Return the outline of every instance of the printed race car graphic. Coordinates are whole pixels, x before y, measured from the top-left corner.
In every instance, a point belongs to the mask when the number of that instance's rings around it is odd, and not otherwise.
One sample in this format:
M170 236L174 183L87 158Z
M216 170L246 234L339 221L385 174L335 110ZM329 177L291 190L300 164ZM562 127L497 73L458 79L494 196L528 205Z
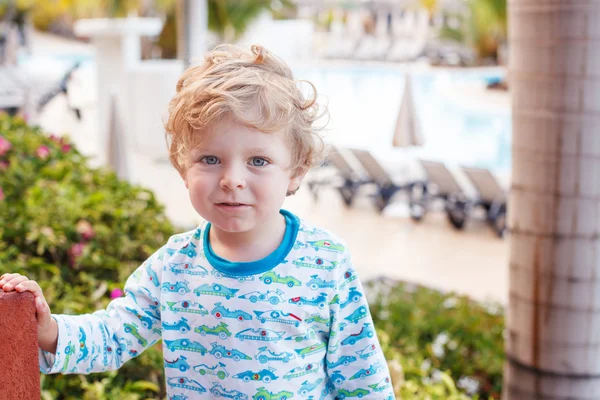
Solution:
M210 392L213 396L236 400L244 400L248 399L248 396L236 390L227 390L221 386L218 382L213 382L213 386L210 390Z
M294 314L292 313L286 313L280 310L275 310L271 311L254 311L257 318L261 323L272 322L288 324L298 327L302 319Z
M241 283L249 281L253 281L255 280L255 276L247 276L233 275L219 271L215 269L214 268L211 272L211 274L217 279L227 278L230 279L234 279Z
M350 391L346 389L341 389L338 391L337 398L341 400L342 400L348 397L356 397L361 398L370 393L370 391L365 389L359 388L354 390Z
M341 343L342 346L347 345L353 345L359 341L366 338L370 338L374 336L374 332L369 323L365 323L359 332L354 333L345 338Z
M336 253L342 253L345 251L345 247L341 243L337 243L327 240L320 240L318 241L308 241L307 244L312 247L316 251L322 250L324 251L328 251Z
M190 331L191 329L188 323L186 322L188 322L187 318L183 317L178 321L173 323L162 322L162 326L164 330L176 330L184 334Z
M167 380L167 384L172 387L180 388L195 391L199 393L203 393L207 391L200 383L194 380L182 376L180 377L172 377Z
M153 305L153 306L158 307L160 303L158 299L159 298L156 298L148 288L144 287L139 287L138 291L142 294L146 296L152 301ZM127 293L131 295L134 300L135 303L139 306L138 300L135 293L128 291Z
M142 324L143 327L147 329L152 329L154 322L154 320L148 315L141 314L138 310L129 307L125 307L127 311L128 311L134 315L139 319Z
M248 356L240 351L236 349L227 349L221 345L216 342L211 343L212 348L209 353L214 356L218 359L224 358L228 358L232 359L236 362L242 360L251 360L251 357Z
M265 346L258 348L258 353L253 357L258 361L263 364L269 361L281 361L287 363L296 357L293 353L286 352L276 353L270 350Z
M274 290L269 290L263 293L258 291L254 291L237 297L240 299L248 300L253 303L255 303L259 301L264 302L268 302L273 305L276 305L285 301L282 296L283 292L279 289Z
M228 329L228 324L222 322L217 325L213 327L205 326L199 326L194 329L195 332L200 334L203 336L209 335L214 335L219 337L219 338L224 340L231 336L231 332Z
M289 303L294 304L300 307L304 305L313 306L317 306L321 309L325 308L327 298L326 293L321 292L318 296L311 299L301 296L292 298L288 300Z
M75 352L75 345L70 342L67 345L64 350L65 358L62 369L62 372L65 372L69 363L70 359L73 355Z
M353 323L358 323L361 319L366 317L368 312L368 311L366 306L362 306L358 308L353 312L353 313L343 319Z
M166 303L168 307L169 311L176 313L180 312L185 313L205 315L208 315L208 311L202 305L196 302L185 300L177 302L167 301Z
M346 286L358 278L354 270L350 268L350 269L346 270L346 271L341 279L341 281L338 287L339 290L343 290Z
M175 283L165 282L164 282L161 287L161 292L166 293L178 293L182 295L183 295L190 292L187 281L179 281Z
M190 367L186 360L188 359L184 356L181 356L176 359L171 361L165 359L165 368L173 368L178 369L182 372L184 372L191 368Z
M331 323L330 319L321 316L318 313L314 314L305 319L306 324L317 323L324 325L328 328L331 324Z
M322 342L317 344L316 344L300 349L295 349L295 351L300 357L304 359L306 357L320 352L324 352L326 349L326 343Z
M295 286L300 286L301 282L297 279L291 276L283 277L277 274L272 271L269 271L262 275L259 279L264 283L268 285L275 283L282 284L286 285L291 288Z
M303 256L291 262L297 267L312 268L324 270L331 270L335 268L339 263L335 261L330 261L319 257Z
M340 308L344 309L346 307L352 303L358 303L363 295L363 294L359 292L356 288L357 287L351 287L349 291L347 299L344 302L340 303Z
M88 358L89 352L89 350L86 345L86 334L83 328L79 327L78 337L80 350L79 354L77 358L77 363L78 363Z
M391 382L389 377L386 377L382 379L382 380L375 384L367 385L375 392L382 392L382 391L391 387Z
M195 276L207 276L208 272L205 268L200 265L193 265L190 263L170 263L169 266L171 271L176 275L183 274Z
M309 381L305 380L301 385L297 393L301 395L302 397L306 397L308 393L312 391L321 384L324 380L324 378L318 378L315 382L309 383Z
M280 378L274 374L275 368L270 367L254 372L249 370L239 373L233 376L233 378L241 379L246 382L257 381L262 381L267 383Z
M259 387L257 393L251 398L254 400L287 400L292 398L294 394L291 392L286 391L282 391L275 393L267 391L264 387Z
M188 400L188 398L187 396L182 394L177 394L179 395L175 395L169 398L169 400Z
M328 369L332 369L337 367L341 365L347 366L351 363L355 362L357 359L357 357L344 355L334 362L327 363Z
M236 310L232 311L223 306L220 302L214 304L216 305L210 313L218 319L225 318L229 318L236 319L240 321L248 320L252 320L253 317L249 314L241 310Z
M239 289L234 289L215 283L213 284L204 284L195 289L194 288L194 293L198 296L203 295L201 294L208 295L221 296L229 299L235 297Z
M179 250L179 253L187 255L189 258L193 258L197 256L198 255L195 249L196 249L196 245L193 243L189 243L185 245Z
M178 350L199 353L204 356L207 352L207 349L203 345L198 342L194 341L190 341L189 339L178 339L176 340L164 340L165 347L172 352Z
M284 379L291 380L291 379L307 375L318 372L320 368L320 365L316 363L308 363L304 365L296 367L291 370L283 376Z
M330 380L336 384L337 385L341 385L346 379L341 373L340 371L333 371L330 376Z
M269 329L261 328L254 329L249 328L235 334L235 337L241 341L246 340L269 341L277 341L282 339L282 337L285 333L284 331L278 332Z
M364 348L354 353L358 354L361 359L366 359L378 352L377 351L377 348L375 344L369 344Z
M331 288L335 289L337 285L335 281L336 280L332 280L326 281L319 277L320 276L316 274L310 276L311 279L305 283L305 285L313 290L316 290L324 288Z
M220 379L225 379L230 374L225 370L226 365L221 362L217 362L219 363L211 367L205 364L200 364L193 367L193 370L197 372L201 375L212 375L216 376Z
M145 268L145 270L148 276L151 283L156 287L160 286L159 285L159 280L157 275L153 268L152 268L150 263L148 263Z
M124 326L124 332L129 334L136 338L139 344L146 348L147 345L147 340L140 335L139 331L139 327L134 323L126 323L122 326Z
M363 380L368 377L374 375L378 374L383 368L383 367L379 361L374 364L370 365L369 368L364 368L358 371L352 376L348 379L351 380L359 379Z
M314 328L310 328L304 333L299 334L288 336L290 337L285 338L285 340L292 340L298 343L307 340L311 340L315 338L316 334Z

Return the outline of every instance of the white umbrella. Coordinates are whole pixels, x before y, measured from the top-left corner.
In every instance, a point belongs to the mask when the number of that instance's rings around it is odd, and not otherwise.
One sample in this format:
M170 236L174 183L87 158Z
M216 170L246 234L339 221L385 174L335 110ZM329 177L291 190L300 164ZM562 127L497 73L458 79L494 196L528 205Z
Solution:
M393 147L405 147L422 146L424 142L422 130L418 117L416 109L410 76L407 73L405 80L405 86L401 105L397 119L396 126L393 137Z

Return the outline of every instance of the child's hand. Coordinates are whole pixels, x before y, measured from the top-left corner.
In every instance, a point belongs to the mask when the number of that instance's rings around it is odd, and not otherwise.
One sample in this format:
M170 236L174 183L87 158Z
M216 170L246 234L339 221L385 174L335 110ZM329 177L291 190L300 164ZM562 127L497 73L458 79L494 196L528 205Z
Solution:
M15 291L20 292L30 291L35 297L36 316L38 329L38 335L39 347L50 352L55 353L58 336L58 327L55 320L51 316L51 312L48 304L44 296L40 287L36 281L30 280L28 278L17 273L13 274L8 273L0 276L0 288L5 292Z

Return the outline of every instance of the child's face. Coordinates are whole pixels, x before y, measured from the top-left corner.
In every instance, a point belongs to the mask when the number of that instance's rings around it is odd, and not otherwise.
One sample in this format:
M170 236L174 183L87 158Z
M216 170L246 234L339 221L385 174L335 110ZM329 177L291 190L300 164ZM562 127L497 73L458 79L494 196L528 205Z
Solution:
M184 180L194 209L215 228L230 233L248 232L267 225L279 217L279 212L288 191L297 189L303 176L292 176L292 171L289 167L292 160L291 145L283 132L265 133L245 126L235 121L228 120L214 123L201 147L193 149L187 154Z

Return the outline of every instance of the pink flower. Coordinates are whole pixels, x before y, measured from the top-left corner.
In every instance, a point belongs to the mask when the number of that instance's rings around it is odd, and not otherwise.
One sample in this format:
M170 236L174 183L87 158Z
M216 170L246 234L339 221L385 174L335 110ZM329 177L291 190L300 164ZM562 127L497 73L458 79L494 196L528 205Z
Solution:
M43 145L37 149L36 154L40 159L44 160L48 158L50 154L50 150L47 146Z
M76 227L76 231L81 235L83 239L87 241L91 239L95 236L95 232L92 226L88 221L84 220L80 220L77 224Z
M61 150L63 153L67 153L71 150L72 146L69 144L65 144L61 146Z
M125 296L124 295L124 293L120 288L116 288L111 291L110 296L111 299L114 299Z
M78 260L83 254L85 248L85 244L81 243L75 243L77 244L72 245L70 249L68 250L69 260L71 267L77 269L78 265Z
M8 161L2 161L4 160L0 161L0 171L2 171L7 170L10 165Z
M0 156L2 156L6 154L12 147L12 144L8 140L1 136L0 137Z
M5 197L1 187L0 188L0 201L2 201Z

